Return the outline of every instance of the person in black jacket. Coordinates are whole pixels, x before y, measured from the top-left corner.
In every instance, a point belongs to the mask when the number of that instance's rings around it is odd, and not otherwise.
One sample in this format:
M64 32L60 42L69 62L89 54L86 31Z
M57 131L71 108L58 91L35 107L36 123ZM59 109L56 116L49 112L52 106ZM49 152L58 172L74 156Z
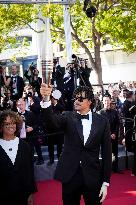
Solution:
M16 113L12 111L3 111L0 115L0 170L0 204L5 205L13 204L16 205L29 205L29 204L33 205L33 194L37 191L34 179L34 172L32 156L31 150L28 144L22 140L17 137L22 125L22 120L20 116Z
M118 168L118 140L119 124L119 119L118 112L114 109L111 108L111 99L110 95L105 95L103 98L103 102L104 108L99 111L99 113L108 119L110 124L111 139L112 145L112 152L115 158L115 159L112 164L112 169L114 172L118 172L121 173Z
M132 150L132 140L133 128L133 124L134 114L136 114L132 111L131 113L130 108L135 104L134 99L135 97L133 91L128 91L126 95L126 100L124 101L123 108L123 115L125 119L125 143L127 151L131 152Z
M21 98L20 98L17 103L18 112L22 117L24 121L23 124L24 127L22 127L20 135L20 138L22 138L30 145L34 156L34 147L37 153L38 157L37 165L40 165L44 163L43 157L42 155L41 146L37 140L37 136L35 136L36 131L38 126L38 122L35 120L40 119L36 118L36 116L32 111L28 111L24 108L26 108L26 104L25 99Z
M60 130L62 129L55 129L57 130L53 130L53 132L49 130L50 135L51 134L49 138L48 136L48 144L49 160L48 165L52 165L54 162L54 144L56 144L57 148L57 158L59 159L62 152L62 148L64 141L64 133ZM63 112L65 108L63 102L62 104L60 99L61 97L61 92L58 90L54 90L51 95L51 104L53 111L53 113L59 114ZM48 133L48 127L47 125L46 130Z
M40 92L40 87L42 82L42 78L38 76L39 74L39 72L36 67L37 66L31 65L28 70L25 71L24 75L26 78L27 79L28 79L30 85L33 87L34 91L34 92L38 94L38 97L41 97ZM30 75L29 73L30 71Z
M96 113L91 113L91 106L93 99L93 93L91 88L85 86L77 88L74 92L74 107L75 111L67 111L60 114L54 114L51 106L51 102L46 98L51 95L52 88L46 84L42 84L41 89L41 95L44 97L41 103L43 118L48 127L48 129L52 130L56 128L59 128L64 131L64 149L62 154L57 165L54 178L62 182L62 191L63 205L80 205L80 199L82 194L86 205L100 205L104 200L107 194L107 186L109 186L111 171L111 141L109 125L108 120L102 116ZM100 165L99 156L100 148L101 146L102 165Z
M17 72L18 70L17 71L17 66L15 65L13 65L11 71L10 83L9 85L11 89L11 99L15 101L22 97L25 84L24 83L23 78L19 76Z
M135 133L136 129L134 126L134 120L136 113L136 106L135 95L133 91L128 91L126 95L126 100L124 101L123 108L123 113L125 120L125 142L126 150L130 152L133 152L134 154L134 161L132 170L132 174L136 176L136 141L134 131Z

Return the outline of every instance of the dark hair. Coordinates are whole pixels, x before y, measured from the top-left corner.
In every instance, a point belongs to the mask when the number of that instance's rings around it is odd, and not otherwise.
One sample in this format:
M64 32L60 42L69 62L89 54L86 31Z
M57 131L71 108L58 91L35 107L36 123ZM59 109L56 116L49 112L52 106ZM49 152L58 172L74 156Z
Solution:
M128 91L126 94L126 98L128 98L133 97L131 96L135 93L132 91Z
M123 89L123 92L128 92L130 90L127 89Z
M80 86L76 88L73 94L73 98L74 97L78 94L83 94L81 93L85 92L85 96L87 99L92 101L92 103L94 99L94 95L91 87L85 86Z
M8 110L4 110L4 111L0 113L0 138L3 138L2 130L3 124L7 117L10 117L16 124L16 128L15 135L18 135L22 127L23 120L22 120L21 116L20 116L15 112Z
M104 97L109 97L111 100L111 96L109 92L107 91L109 90L105 90L105 92L103 96Z

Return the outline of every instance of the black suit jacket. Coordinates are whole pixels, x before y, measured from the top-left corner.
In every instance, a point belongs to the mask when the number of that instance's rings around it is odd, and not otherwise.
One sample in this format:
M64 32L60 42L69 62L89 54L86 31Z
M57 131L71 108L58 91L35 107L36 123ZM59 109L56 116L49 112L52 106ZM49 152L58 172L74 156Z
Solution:
M116 140L118 141L119 124L120 123L119 120L118 112L116 110L110 109L106 109L104 108L102 109L98 112L109 120L111 134L115 134L116 136Z
M17 99L21 98L23 94L24 87L25 85L22 77L18 76L17 77L16 81L17 79ZM11 76L10 88L11 86L11 96L13 93L13 88L12 90L13 81Z
M25 124L26 128L28 127L32 127L33 129L31 132L27 132L26 134L26 138L27 138L31 140L32 136L33 137L35 132L38 125L36 119L37 121L36 115L31 111L25 111L24 117L25 119Z
M94 113L92 115L92 125L89 137L84 147L83 138L83 133L81 121L77 119L75 112L66 112L61 115L55 115L52 111L50 106L49 108L43 109L42 113L43 115L43 119L48 127L50 129L61 128L64 132L65 137L64 142L64 150L61 156L56 169L55 175L55 179L59 180L64 183L70 181L76 172L80 165L82 167L84 179L87 186L91 187L98 186L104 182L110 182L111 166L111 141L109 125L107 119L98 114ZM101 146L102 164L100 166L99 156L100 148Z
M31 194L35 192L36 192L36 188L34 180L34 173L32 157L31 150L28 144L22 140L20 139L19 138L19 143L18 150L16 158L14 165L13 164L8 156L2 147L0 145L0 198L6 196L4 197L10 196L13 194L18 194L23 193L29 196Z

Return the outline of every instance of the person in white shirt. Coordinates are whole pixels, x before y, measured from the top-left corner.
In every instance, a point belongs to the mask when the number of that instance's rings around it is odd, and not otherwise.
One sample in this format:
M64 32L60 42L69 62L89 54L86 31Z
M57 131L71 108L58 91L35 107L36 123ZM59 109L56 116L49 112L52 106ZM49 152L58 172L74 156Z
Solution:
M96 113L92 112L93 93L90 87L85 86L81 86L76 89L73 94L74 100L74 111L67 111L60 114L54 114L51 106L51 102L49 101L49 97L52 91L52 87L46 84L42 84L41 89L41 95L43 96L43 100L41 101L42 113L43 120L48 128L48 129L52 130L56 128L60 128L64 133L64 149L62 154L57 165L55 173L55 179L61 181L62 185L62 193L63 205L80 205L80 199L82 194L86 205L100 205L105 200L107 193L107 188L110 182L111 168L111 141L109 125L108 120L102 116ZM102 165L100 165L99 156L101 146Z
M0 115L0 170L0 204L7 205L11 204L18 205L33 205L33 193L35 193L37 189L36 188L34 178L34 174L32 156L31 150L28 144L22 140L17 137L20 131L22 124L22 120L20 116L16 113L12 111L3 111Z

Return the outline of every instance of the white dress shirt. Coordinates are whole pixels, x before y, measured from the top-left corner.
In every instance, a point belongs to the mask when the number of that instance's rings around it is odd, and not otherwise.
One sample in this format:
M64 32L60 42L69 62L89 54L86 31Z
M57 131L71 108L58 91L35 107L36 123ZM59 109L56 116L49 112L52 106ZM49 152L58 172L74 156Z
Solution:
M23 120L23 124L22 127L20 131L20 138L25 139L26 137L26 131L25 122Z
M85 142L86 143L90 133L92 124L92 114L91 110L87 113L85 114L89 114L89 120L85 119L81 119L83 128L84 143L85 146Z

